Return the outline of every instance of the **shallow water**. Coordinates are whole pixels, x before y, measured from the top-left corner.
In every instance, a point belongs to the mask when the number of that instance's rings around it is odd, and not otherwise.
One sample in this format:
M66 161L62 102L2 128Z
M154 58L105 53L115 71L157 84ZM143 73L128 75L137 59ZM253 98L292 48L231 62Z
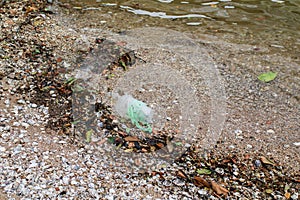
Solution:
M194 0L181 1L175 0L146 0L132 1L92 0L68 1L64 0L63 2L69 2L76 6L80 6L86 9L90 9L100 7L116 7L120 10L124 10L139 15L146 15L154 17L175 19L186 18L191 20L186 24L191 25L201 25L201 18L225 22L229 24L236 24L240 26L252 26L258 29L280 29L291 32L297 33L300 29L300 2L297 0L282 1L284 0L271 0L265 1L254 0L250 1L242 0L237 1L225 0L214 1Z
M132 29L136 26L141 27L141 21L147 27L149 19L156 22L150 26L176 27L177 30L185 31L187 30L197 34L197 29L201 28L202 34L204 29L209 34L219 34L222 38L226 38L235 43L245 43L257 45L264 43L272 47L285 51L294 52L299 50L300 42L300 1L296 0L223 0L216 1L194 0L141 0L137 1L131 0L122 0L118 1L114 0L60 0L64 3L68 3L74 8L84 10L88 12L99 12L99 22L102 18L103 13L115 14L122 16L116 21L110 20L111 26L116 27L124 21L122 29L126 29L126 25ZM224 34L230 34L225 37Z

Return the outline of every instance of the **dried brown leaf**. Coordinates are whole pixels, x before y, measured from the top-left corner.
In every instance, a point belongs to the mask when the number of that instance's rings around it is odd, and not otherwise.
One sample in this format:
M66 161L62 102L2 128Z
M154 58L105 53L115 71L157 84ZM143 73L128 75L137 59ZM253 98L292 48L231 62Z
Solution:
M291 195L291 193L287 192L285 194L285 198L288 199L290 199Z
M174 149L174 146L173 145L169 140L168 138L166 142L167 144L167 148L169 153L172 153Z
M263 156L261 156L260 159L262 163L267 164L274 166L275 166L275 163Z
M179 171L177 171L176 175L181 178L186 179L187 177L184 172L183 173L180 169Z
M156 144L160 149L164 147L164 144L162 143L158 143Z
M202 177L196 176L194 178L194 184L197 186L204 186L210 188L211 187L209 183L204 179Z
M138 142L141 140L134 136L128 136L124 138L125 141L130 142Z
M229 191L215 182L213 180L211 183L211 186L214 191L215 192L219 195L225 195L225 196L227 195Z

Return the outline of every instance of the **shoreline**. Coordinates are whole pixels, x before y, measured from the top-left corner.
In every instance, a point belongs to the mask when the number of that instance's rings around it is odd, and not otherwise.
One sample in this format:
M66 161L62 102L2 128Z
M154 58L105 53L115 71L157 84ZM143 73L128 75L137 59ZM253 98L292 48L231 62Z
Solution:
M122 172L118 172L113 168L108 168L101 164L101 159L96 157L98 149L71 142L69 128L71 116L66 114L71 110L70 88L62 84L66 79L64 73L68 73L75 67L77 58L87 53L95 45L95 39L99 34L89 34L80 27L83 23L74 23L70 26L65 26L68 20L72 22L72 18L66 19L65 8L60 8L55 5L46 4L44 0L36 3L27 3L23 10L18 6L25 6L23 2L6 4L0 8L3 19L1 23L3 30L1 34L1 113L2 133L0 141L1 150L0 155L2 159L1 189L13 195L20 194L20 198L30 197L30 192L34 191L33 197L37 198L39 194L34 193L43 189L45 198L53 193L62 198L66 195L76 195L75 189L81 186L79 176L85 181L81 184L90 189L83 189L82 195L94 194L88 198L109 198L118 194L125 187L129 188L129 194L136 195L139 189L145 198L147 193L143 188L148 186L153 196L164 197L171 195L165 192L168 187L159 181L160 173L150 174L150 182L145 181L144 177L136 175L121 183ZM226 91L228 98L228 115L222 138L214 151L209 157L218 161L225 161L228 157L236 161L228 164L242 166L245 162L247 167L253 167L256 160L261 160L261 156L269 159L277 164L263 164L262 168L254 169L255 173L261 170L266 173L267 178L272 177L267 171L283 173L286 180L285 184L292 184L284 195L282 187L280 194L275 194L279 186L272 191L263 192L266 188L258 188L254 185L261 198L270 198L273 194L281 196L288 195L299 195L299 146L293 145L299 141L297 134L299 123L297 109L299 98L295 92L300 88L297 82L299 67L298 61L291 58L278 56L281 53L271 54L269 48L225 43L220 39L202 34L198 39L200 43L204 43L208 51L218 64L220 73L224 79ZM178 193L179 197L201 197L200 193L205 191L202 186L197 189L192 182L187 181L183 178L174 176L180 167L176 166L164 171L164 179L172 181L179 180L187 187L192 188L189 196L181 191L182 185L178 184L172 184L172 191ZM260 82L256 79L257 74L270 69L279 71L279 77L274 81L268 84ZM68 180L57 178L54 172L71 174ZM45 86L45 82L50 82L54 92L47 91L39 94ZM222 185L228 189L233 187L232 182L225 182L221 180ZM21 182L17 188L16 184L22 176L26 177L27 184ZM32 173L39 173L42 180L36 180L32 177ZM213 180L219 183L217 172L217 177L203 176L209 180ZM209 189L206 195L213 199L214 190ZM237 196L233 194L240 191L236 188L229 192L232 198ZM183 164L183 170L189 176L196 175L189 172ZM53 6L53 14L44 9L48 6ZM137 189L129 183L135 181L140 184ZM111 184L115 184L122 189L116 189L110 190ZM93 186L89 185L89 173L91 174ZM24 173L26 166L33 170ZM15 175L9 168L18 169ZM276 174L274 185L280 180ZM25 187L28 183L33 184L32 188ZM9 15L19 16L12 19ZM78 156L82 156L82 161L78 160ZM199 159L207 164L211 162ZM83 163L93 162L87 166ZM158 184L151 187L147 184ZM160 193L155 192L160 187ZM291 68L284 68L287 64ZM20 163L14 161L20 159ZM68 169L65 173L63 168ZM106 179L105 176L113 179ZM229 171L227 175L233 172Z

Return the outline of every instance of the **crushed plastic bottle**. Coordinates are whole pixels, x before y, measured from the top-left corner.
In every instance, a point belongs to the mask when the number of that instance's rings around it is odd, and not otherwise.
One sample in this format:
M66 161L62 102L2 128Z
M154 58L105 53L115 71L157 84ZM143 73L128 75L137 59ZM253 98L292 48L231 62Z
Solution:
M153 110L149 107L145 103L134 98L130 95L126 94L121 96L119 94L115 94L114 93L113 98L117 100L114 107L117 113L122 117L127 118L125 119L130 119L131 123L141 130L147 132L152 132L152 126Z

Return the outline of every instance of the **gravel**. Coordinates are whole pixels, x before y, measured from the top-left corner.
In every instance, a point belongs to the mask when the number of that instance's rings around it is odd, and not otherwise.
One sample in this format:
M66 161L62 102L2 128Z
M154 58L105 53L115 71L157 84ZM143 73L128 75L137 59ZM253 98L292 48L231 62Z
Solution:
M118 166L117 162L104 153L103 147L84 143L81 138L72 136L71 115L70 88L63 84L81 56L85 55L94 45L99 32L87 34L81 23L70 25L71 18L62 13L69 12L67 4L59 6L51 1L8 1L0 7L1 28L0 39L0 191L0 199L220 199L299 199L300 188L299 184L299 109L298 83L299 62L290 58L285 59L276 54L268 54L268 48L261 47L261 52L255 53L251 45L237 45L221 42L216 38L198 41L205 43L211 55L219 65L220 71L225 80L228 97L229 113L223 137L212 152L200 156L192 146L181 161L147 169L143 171L137 167ZM260 66L267 60L284 74L272 85L264 85L253 79L257 73L263 71L247 65ZM229 190L228 197L212 187L214 181ZM196 183L194 176L201 176L209 183L209 187ZM210 169L211 175L199 174L195 171L201 168ZM281 67L289 65L288 70Z

